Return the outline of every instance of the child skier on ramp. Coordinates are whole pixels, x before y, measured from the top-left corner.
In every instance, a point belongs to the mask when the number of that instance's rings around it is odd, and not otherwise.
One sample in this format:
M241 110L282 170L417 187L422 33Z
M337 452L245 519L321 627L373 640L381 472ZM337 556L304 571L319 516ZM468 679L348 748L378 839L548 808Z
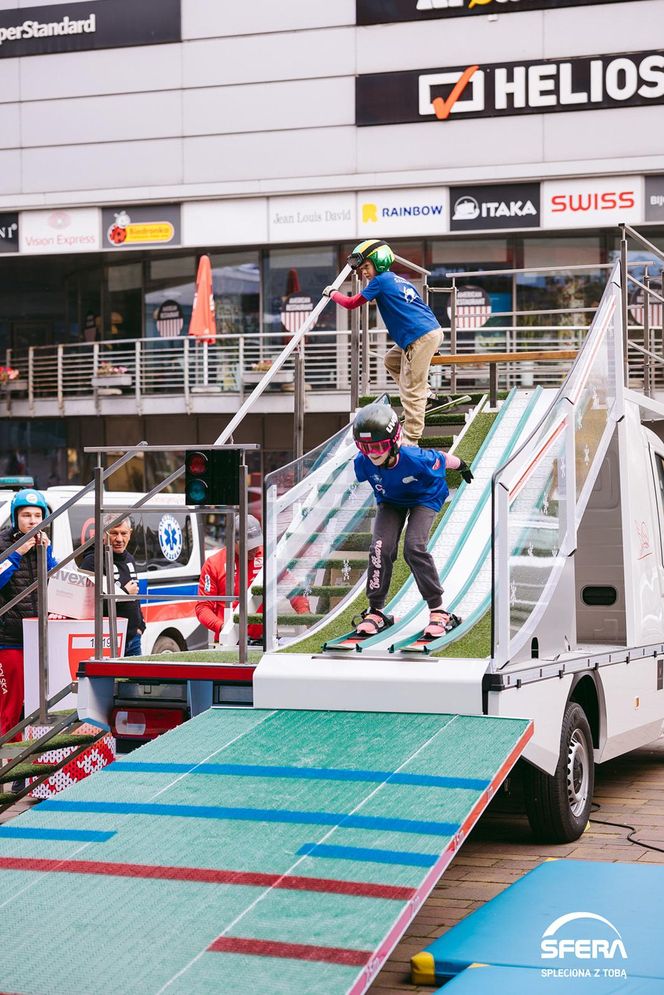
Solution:
M457 626L461 620L443 607L443 591L433 559L426 547L433 522L449 493L446 477L447 468L459 470L467 484L473 480L471 469L459 457L430 449L401 445L401 426L396 412L386 403L374 403L359 411L353 423L353 436L359 452L353 461L357 481L368 481L374 491L377 507L369 556L366 590L369 606L361 615L355 631L362 638L370 637L394 624L394 618L383 613L402 530L406 526L404 556L420 592L430 610L430 618L423 635L425 639L436 639Z

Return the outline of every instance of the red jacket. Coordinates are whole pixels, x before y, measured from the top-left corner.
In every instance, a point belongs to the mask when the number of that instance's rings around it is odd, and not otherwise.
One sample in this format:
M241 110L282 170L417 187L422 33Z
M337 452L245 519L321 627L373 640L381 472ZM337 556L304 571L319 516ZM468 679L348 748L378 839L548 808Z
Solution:
M207 559L203 566L199 580L198 594L207 596L226 595L226 551L223 547ZM196 602L196 615L200 623L212 631L217 640L224 623L224 602ZM258 547L249 555L247 580L249 588L263 566L264 553L262 547ZM311 611L307 597L300 595L291 598L291 606L299 614ZM263 635L263 627L261 623L250 623L247 628L248 638L261 640ZM234 594L239 595L239 557L236 553L235 560ZM258 609L258 613L262 613L262 603ZM237 608L237 602L234 602L233 609Z

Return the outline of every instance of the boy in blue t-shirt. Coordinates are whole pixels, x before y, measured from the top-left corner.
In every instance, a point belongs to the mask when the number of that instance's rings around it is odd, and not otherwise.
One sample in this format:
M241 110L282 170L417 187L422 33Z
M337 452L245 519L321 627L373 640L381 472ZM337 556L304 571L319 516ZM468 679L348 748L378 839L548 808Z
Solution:
M441 606L443 591L435 564L427 546L431 526L449 493L446 478L446 468L459 469L467 483L472 482L472 473L464 461L451 454L401 445L401 427L397 415L388 404L374 403L360 410L353 423L353 435L359 451L353 464L358 481L368 481L373 489L378 504L370 548L366 590L369 606L362 614L355 633L362 637L371 636L395 623L393 617L382 612L388 593L400 536L405 524L404 556L419 590L430 609L429 623L424 631L424 638L435 639L458 625L460 620Z
M412 284L389 270L395 258L391 248L382 240L370 239L359 244L347 260L368 282L361 293L349 298L329 286L322 293L346 309L352 310L374 300L389 333L396 344L385 354L384 365L397 384L405 416L404 425L404 445L417 446L423 431L426 406L429 398L435 401L436 395L427 380L432 357L439 350L443 340L443 332L432 310L424 302Z

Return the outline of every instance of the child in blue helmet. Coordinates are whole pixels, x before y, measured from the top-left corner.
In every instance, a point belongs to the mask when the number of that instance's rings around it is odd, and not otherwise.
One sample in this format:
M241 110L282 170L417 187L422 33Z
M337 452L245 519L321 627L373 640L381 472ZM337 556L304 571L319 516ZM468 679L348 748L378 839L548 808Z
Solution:
M0 608L37 580L37 545L45 545L47 549L47 566L49 570L57 565L47 534L42 531L29 539L6 557L2 558L4 551L37 525L50 513L43 495L40 491L28 487L16 493L10 505L10 524L0 531ZM35 589L0 617L0 735L3 735L20 721L24 700L23 638L23 619L38 616L37 590Z
M358 295L348 297L328 286L322 292L339 305L351 311L374 299L389 333L396 344L385 354L384 361L385 367L397 384L404 412L404 445L417 446L423 432L425 413L428 400L436 401L436 396L428 382L431 359L439 350L443 340L443 332L433 312L423 300L410 282L389 270L395 258L390 246L378 239L369 239L357 245L347 262L369 282Z
M459 624L460 619L443 607L443 590L435 563L427 547L431 527L449 493L446 478L446 469L458 469L467 484L474 479L471 470L460 457L439 451L401 445L401 427L396 413L388 404L374 403L362 409L353 421L353 435L358 451L354 465L357 480L369 482L375 494L377 505L369 557L366 590L369 605L356 628L356 634L362 637L371 636L395 623L393 617L383 614L401 533L405 526L404 557L420 592L430 610L430 618L423 634L425 639L436 639Z

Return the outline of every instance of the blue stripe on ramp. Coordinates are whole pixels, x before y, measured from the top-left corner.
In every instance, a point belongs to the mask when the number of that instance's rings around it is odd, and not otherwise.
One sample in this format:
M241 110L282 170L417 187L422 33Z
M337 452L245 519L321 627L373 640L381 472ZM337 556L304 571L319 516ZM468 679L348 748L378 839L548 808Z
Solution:
M79 812L104 814L162 816L182 818L190 818L337 826L341 828L351 828L441 836L452 836L460 828L458 823L365 816L331 812L203 806L186 806L144 803L95 802L48 799L40 804L40 812Z
M70 830L26 827L0 826L0 838L34 839L91 842L105 842L116 835L116 831Z
M422 867L432 867L440 857L436 855L404 851L340 846L310 843L303 845L297 852L297 856L308 856L314 858L322 858L359 861Z
M107 773L156 773L269 777L280 777L359 782L371 782L418 786L478 790L483 791L491 782L486 779L452 777L418 774L398 773L376 770L283 766L228 764L197 764L117 761L101 769Z

